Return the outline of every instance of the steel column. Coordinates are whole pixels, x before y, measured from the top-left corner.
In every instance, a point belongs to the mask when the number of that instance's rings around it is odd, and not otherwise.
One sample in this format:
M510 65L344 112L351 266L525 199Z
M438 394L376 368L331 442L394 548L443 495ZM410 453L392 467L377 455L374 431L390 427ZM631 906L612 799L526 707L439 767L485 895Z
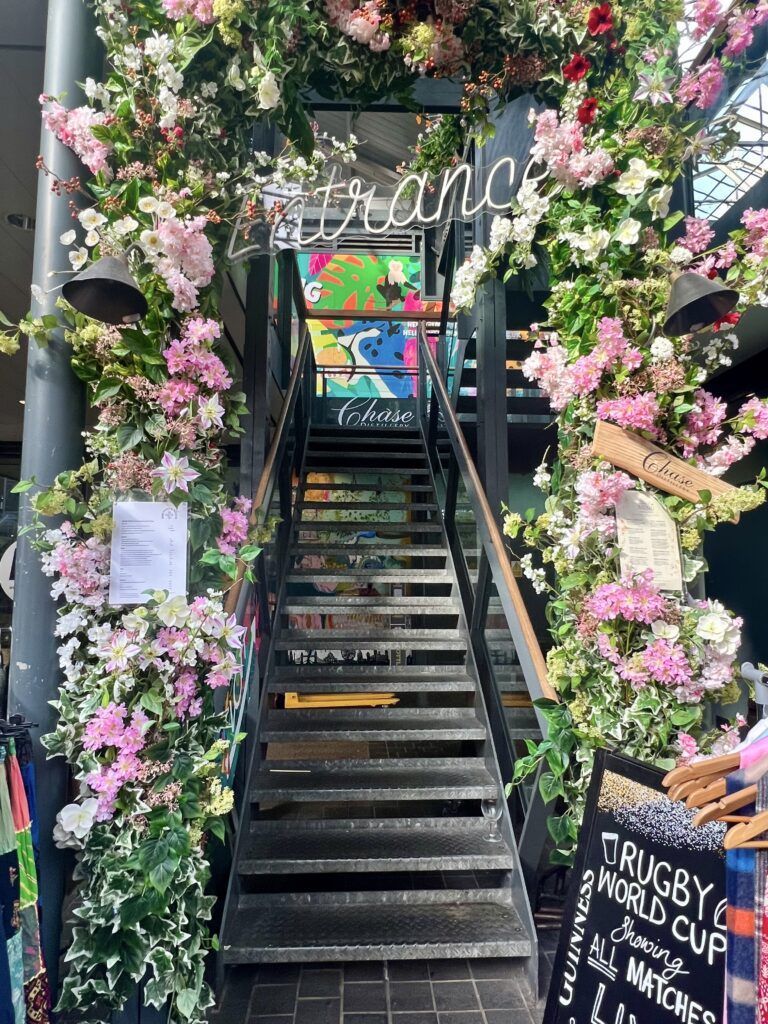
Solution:
M84 389L70 368L71 351L60 331L46 348L29 341L27 364L21 472L22 479L34 477L41 486L49 486L59 472L80 466L85 405ZM60 677L55 637L56 607L50 595L51 582L40 570L38 554L32 549L29 535L20 536L17 550L9 692L9 714L20 714L36 724L35 737L53 730L57 716L49 702L57 697ZM63 758L47 761L36 743L35 756L38 784L38 816L40 827L41 861L46 866L39 879L42 910L42 942L53 993L57 992L62 904L66 858L53 844L52 833L56 814L68 800L68 770ZM84 0L50 0L48 5L46 51L43 91L51 95L66 94L66 105L73 107L84 101L77 83L100 73L102 51ZM58 237L73 226L66 196L56 197L42 171L38 177L33 282L44 293L62 282L50 274L67 268L66 252ZM82 174L82 168L73 153L56 140L52 133L42 130L40 151L47 165L62 179ZM35 317L54 313L58 291L49 291L31 305ZM26 527L31 520L30 495L21 496L19 526Z

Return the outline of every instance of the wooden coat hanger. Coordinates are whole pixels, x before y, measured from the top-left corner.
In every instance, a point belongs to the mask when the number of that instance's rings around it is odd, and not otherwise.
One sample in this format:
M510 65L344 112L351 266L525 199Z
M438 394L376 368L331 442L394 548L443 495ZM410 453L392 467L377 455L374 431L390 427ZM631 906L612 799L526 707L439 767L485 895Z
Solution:
M751 841L768 831L768 811L764 811L755 815L747 822L734 825L726 834L723 844L726 850L741 848L768 849L768 840Z
M724 775L740 767L740 756L738 752L703 759L693 764L683 765L671 770L662 780L662 784L667 788L697 779L701 779L709 775Z
M693 779L676 785L669 789L668 794L669 799L674 801L683 800L704 786L720 778L719 772L711 775L700 779Z
M740 810L754 802L757 797L757 785L752 785L728 795L723 798L707 804L695 815L692 822L695 827L715 820L747 822L752 820L752 816L735 816L734 812Z
M703 779L701 784L689 794L685 801L687 808L692 809L698 807L702 807L710 802L719 800L727 795L727 785L725 777L716 777L713 779Z

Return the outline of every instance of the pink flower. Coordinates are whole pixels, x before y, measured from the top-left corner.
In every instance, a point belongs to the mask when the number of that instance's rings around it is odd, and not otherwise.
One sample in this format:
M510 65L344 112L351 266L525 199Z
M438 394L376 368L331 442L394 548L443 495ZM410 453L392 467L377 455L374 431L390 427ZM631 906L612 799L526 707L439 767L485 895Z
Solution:
M645 431L658 436L656 421L661 412L656 395L652 393L644 393L634 396L601 400L597 405L597 415L599 419L611 421L624 428Z
M175 713L178 719L183 719L189 717L198 717L202 708L202 703L197 696L197 681L194 671L185 671L179 675L174 684L174 691Z
M567 365L567 352L557 342L545 348L535 350L522 365L522 371L527 380L535 380L547 396L553 409L558 411L564 408L573 397L574 393L570 369Z
M746 246L757 256L761 258L768 256L768 208L757 209L749 208L742 213L741 222L747 231L745 242Z
M537 116L531 157L546 163L550 174L559 182L572 189L578 186L591 187L604 179L613 169L613 161L608 152L600 148L588 150L585 145L582 125L577 120L559 122L558 112L552 110L546 110Z
M716 234L710 226L709 222L705 219L688 216L685 220L686 234L679 240L679 244L686 248L693 254L705 251Z
M186 457L176 457L166 451L161 460L161 466L153 470L152 476L160 479L163 487L167 493L171 494L178 490L188 492L188 484L199 477L199 473L191 468Z
M577 479L575 488L580 511L580 517L588 533L597 530L606 537L612 535L615 530L615 519L605 514L613 509L623 493L634 487L634 482L626 473L598 470L581 472Z
M685 436L681 441L684 457L690 457L701 445L713 445L717 442L722 432L721 426L727 414L726 404L705 389L698 389L694 394L695 408L685 416Z
M111 702L104 707L98 708L93 716L86 725L84 731L83 748L94 752L105 746L118 746L125 730L124 722L127 712L125 704L117 704Z
M696 739L688 733L682 732L677 735L677 744L680 750L680 755L678 764L683 765L689 764L699 755L699 748Z
M647 646L646 650L641 655L643 664L650 677L655 681L664 685L685 687L690 683L692 676L692 670L682 645L663 639L657 639Z
M707 36L712 29L717 25L721 18L722 12L720 4L720 0L695 0L694 9L694 16L695 26L693 34L694 39L699 40Z
M61 142L72 150L94 175L107 167L107 159L113 149L112 144L103 142L94 137L92 131L94 126L106 124L107 116L102 112L98 112L87 106L83 106L67 110L56 100L42 95L39 102L50 104L50 109L44 111L42 116L46 129L54 133Z
M727 27L728 39L723 51L724 56L733 58L742 54L751 44L754 38L755 16L754 9L745 9L736 14L729 19Z
M627 621L635 621L649 624L659 618L663 618L666 608L666 600L652 583L652 573L648 571L618 583L601 584L585 602L585 609L601 621L611 621L620 617Z
M129 634L124 630L116 630L106 643L99 648L99 656L108 659L104 667L106 672L124 672L129 666L130 660L140 653L141 647L133 642Z
M700 109L706 109L715 103L722 91L725 84L725 74L718 58L713 58L695 71L684 74L677 91L677 97L680 102L686 105L693 103Z
M713 452L702 459L697 460L698 466L715 476L720 476L736 463L747 456L752 450L756 443L753 437L745 437L739 438L731 436Z
M224 554L233 555L246 540L248 534L250 503L249 499L244 499L245 503L234 509L222 508L220 512L222 523L222 530L217 542L218 549Z
M738 414L738 419L743 421L742 430L760 440L768 439L768 401L754 397L742 405Z
M192 17L205 25L214 21L213 8L213 0L163 0L163 7L167 15L175 20L180 20L187 16Z

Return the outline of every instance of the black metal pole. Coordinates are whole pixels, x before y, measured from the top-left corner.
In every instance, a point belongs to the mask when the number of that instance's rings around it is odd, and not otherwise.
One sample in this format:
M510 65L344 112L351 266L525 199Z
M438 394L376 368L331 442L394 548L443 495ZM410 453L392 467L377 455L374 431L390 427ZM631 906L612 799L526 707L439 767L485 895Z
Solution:
M42 485L49 485L58 473L80 465L85 404L83 387L70 369L70 349L60 334L45 348L30 340L27 363L21 474L22 479L33 477ZM56 608L50 594L51 581L41 573L38 554L31 548L29 536L20 536L17 550L9 688L9 714L20 714L38 725L35 736L52 731L57 717L48 702L57 697L60 677L55 634ZM40 891L42 908L42 943L53 993L57 992L61 915L66 860L51 839L57 811L67 802L68 769L62 759L47 761L36 743L37 801L41 849ZM49 0L43 92L52 95L66 94L65 104L73 108L84 101L77 83L99 73L101 48L85 0ZM66 196L56 197L41 171L38 181L33 281L44 293L63 280L49 273L67 269L66 251L58 237L73 226ZM83 172L73 153L43 129L40 149L46 164L64 179ZM54 313L58 291L49 291L32 305L34 316ZM30 508L28 496L21 496L19 527L29 524Z

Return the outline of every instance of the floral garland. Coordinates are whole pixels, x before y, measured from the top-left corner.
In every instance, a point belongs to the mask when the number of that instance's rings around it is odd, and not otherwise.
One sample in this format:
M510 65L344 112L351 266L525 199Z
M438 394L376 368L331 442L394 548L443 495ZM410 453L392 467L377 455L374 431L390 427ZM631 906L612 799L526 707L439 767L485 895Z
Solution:
M248 501L228 498L222 437L237 433L243 402L222 355L217 278L232 225L269 219L264 190L322 184L328 159L353 160L354 141L318 140L310 125L302 90L366 98L403 92L418 76L456 73L465 81L459 129L488 135L490 105L529 90L563 108L543 118L536 142L550 178L516 198L525 216L495 222L493 252L477 251L457 282L457 300L470 302L479 281L506 258L515 272L547 248L556 280L551 323L562 340L536 354L568 367L594 349L598 320L621 321L600 344L595 388L562 409L573 440L563 438L552 511L566 516L597 402L638 398L642 372L687 382L679 397L669 384L654 408L635 403L670 440L682 436L684 416L694 417L700 380L687 342L673 343L656 370L648 364L649 312L662 308L668 267L682 265L681 248L651 244L658 217L666 231L667 190L687 148L705 144L675 122L681 108L657 103L667 78L663 25L673 24L677 8L660 4L660 19L649 19L646 5L627 13L619 43L620 11L605 4L593 9L581 3L413 2L337 0L310 4L284 0L134 0L94 0L109 67L105 82L85 81L86 105L67 109L61 97L42 97L45 124L80 157L92 176L86 184L42 166L57 194L72 196L73 227L61 239L74 270L106 254L125 254L150 308L140 325L116 329L93 322L60 303L75 370L89 386L99 423L87 436L88 460L43 489L29 480L37 515L65 517L61 527L40 533L43 563L62 606L58 627L62 672L58 728L46 742L69 763L82 792L59 816L57 841L77 849L80 894L61 1008L118 1007L142 977L146 1000L158 1006L171 999L173 1020L201 1024L212 996L203 979L212 899L206 895L208 835L222 835L232 795L220 787L222 721L213 698L239 670L241 630L222 610L221 577L234 576L236 559L255 560L262 531L249 527ZM191 598L159 593L127 611L108 606L109 549L114 498L138 493L189 505ZM589 728L564 707L547 712L562 719L562 740L554 727L546 757L560 781L571 750L588 751ZM666 645L704 628L710 643L733 644L718 607L689 621L659 607ZM590 595L579 577L554 615L564 643L586 651L575 622ZM280 156L249 152L251 122L267 110L290 140ZM762 286L762 262L732 260L728 249L696 258L712 270L725 259L751 302ZM14 351L21 333L43 343L59 327L59 317L49 314L5 327L0 349ZM697 533L734 510L709 505L692 509L671 503L672 511ZM765 15L765 0L732 15L733 49ZM628 657L610 630L628 621L620 611L611 622L602 670L613 686L626 687L607 656ZM674 729L694 727L698 704L682 701L687 717L648 748L654 758L673 750ZM737 444L764 431L762 410L752 406L737 417ZM714 89L715 66L680 83L698 104ZM737 241L757 259L764 216L756 212ZM566 698L579 687L553 654L551 673ZM658 645L642 662L650 678L666 651ZM655 63L637 73L638 55L651 46ZM599 560L602 584L616 583L611 565ZM590 568L561 546L551 556ZM627 84L634 76L648 98L631 98ZM591 596L624 609L621 594ZM622 167L621 189L611 189L613 166ZM598 690L597 677L584 667L584 685ZM561 529L551 517L528 530ZM701 3L703 23L714 15L709 1ZM703 399L702 418L720 415ZM648 685L639 695L668 692ZM638 340L622 348L618 334ZM758 500L747 490L740 506ZM587 96L592 75L601 86Z
M727 70L749 45L755 27L768 21L768 5L763 1L732 10L713 46L721 55L680 76L671 57L677 46L677 5L660 2L653 16L607 2L589 11L588 31L622 38L621 68L614 73L577 53L563 69L565 84L559 107L535 115L533 156L543 173L523 185L512 204L512 216L493 220L489 249L476 247L456 275L452 297L460 308L470 307L479 286L494 274L525 274L544 262L553 281L546 328L532 327L533 350L522 371L543 390L557 416L558 446L554 469L540 465L534 481L546 494L544 514L506 514L505 531L511 539L521 535L531 551L521 557L522 569L537 591L550 595L547 614L555 645L547 656L550 680L563 698L563 704L540 703L549 724L548 737L516 765L516 781L544 765L540 788L545 799L565 798L566 813L549 820L557 862L571 862L595 748L609 746L662 767L737 743L736 728L707 732L704 702L736 700L741 621L716 601L661 593L650 574L623 577L616 543L616 502L631 488L656 495L679 526L687 584L704 573L703 534L762 503L766 478L717 498L703 492L698 503L671 496L618 471L591 452L596 422L606 421L637 432L718 477L768 436L768 403L752 397L733 413L703 386L713 370L730 364L739 312L727 315L708 333L671 339L660 333L672 278L682 270L725 281L741 293L740 308L768 304L768 210L747 210L727 243L711 249L714 231L706 220L669 211L674 185L686 163L703 153L722 159L733 141L727 122L704 127L688 118L686 107L708 108L720 93ZM695 35L699 38L724 21L718 3L697 0Z

